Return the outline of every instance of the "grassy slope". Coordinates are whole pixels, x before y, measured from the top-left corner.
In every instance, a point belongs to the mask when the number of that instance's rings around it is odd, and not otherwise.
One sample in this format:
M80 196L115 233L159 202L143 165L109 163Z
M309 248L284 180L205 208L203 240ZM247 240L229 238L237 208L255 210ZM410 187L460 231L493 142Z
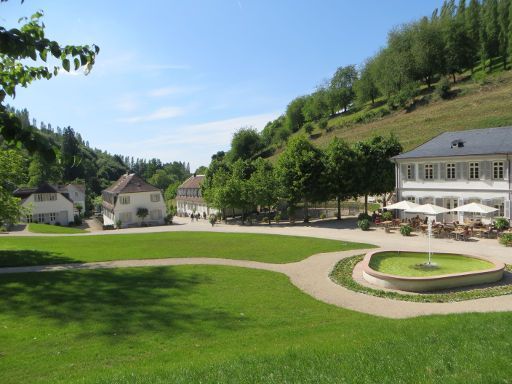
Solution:
M366 139L375 135L382 135L386 136L393 133L398 137L405 150L409 150L427 141L442 132L512 125L512 105L511 101L512 89L512 71L489 75L484 85L469 80L463 83L455 84L452 90L461 93L453 99L432 101L428 105L420 106L410 112L398 111L370 123L353 125L335 129L331 132L323 134L313 141L321 147L325 147L334 136L340 137L350 142ZM328 125L334 127L343 125L343 122L352 119L350 115L345 117L341 116L331 119ZM271 159L275 160L280 152L279 150Z
M465 272L488 269L493 267L493 264L487 261L463 256L448 254L433 254L432 261L438 265L438 268L427 270L416 267L418 264L425 263L428 259L428 254L424 253L416 253L402 252L398 255L394 252L383 252L373 256L370 262L372 268L381 272L386 273L403 276L413 276L417 277L426 276L431 276Z
M28 230L33 233L54 234L71 234L86 233L88 232L81 229L65 227L52 225L33 223L29 223L28 226Z
M316 253L368 248L373 246L365 244L301 237L270 235L196 232L172 232L168 233L159 233L116 235L41 237L0 237L0 266L36 265L128 259L140 259L186 257L211 257L254 260L264 262L284 263L298 261Z
M7 275L0 277L0 369L3 384L24 382L37 383L214 383L331 383L354 382L362 383L507 382L512 375L510 334L512 330L512 313L499 313L438 316L404 320L390 320L357 313L318 302L291 285L285 276L269 272L225 267L199 266L182 266L173 268L148 268Z

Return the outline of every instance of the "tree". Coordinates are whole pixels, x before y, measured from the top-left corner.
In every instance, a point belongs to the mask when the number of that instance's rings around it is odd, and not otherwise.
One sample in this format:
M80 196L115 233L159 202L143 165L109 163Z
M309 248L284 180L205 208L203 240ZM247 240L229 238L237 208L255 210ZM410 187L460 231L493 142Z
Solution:
M361 104L369 101L373 104L375 104L375 100L380 94L379 89L377 85L377 77L375 65L375 58L369 58L365 63L360 73L359 79L354 83L354 89L356 97L357 102Z
M330 196L336 198L337 202L337 219L341 220L341 201L348 197L357 195L356 186L356 181L354 171L357 167L357 159L356 155L346 142L336 137L330 143L325 152L325 167L328 189Z
M167 172L163 169L158 169L148 180L149 184L153 185L162 190L166 190L172 182L173 180L171 176L167 174Z
M170 201L175 199L177 194L177 191L180 185L180 183L181 182L177 181L168 186L165 190L164 195L164 197L166 201Z
M331 113L329 102L329 89L321 88L312 94L306 97L304 105L302 111L305 121L311 122L312 121L316 121L323 117L328 117Z
M482 5L482 25L481 32L482 54L483 59L490 59L490 69L492 68L493 62L493 58L499 56L499 33L498 10L498 5L497 0L485 0Z
M425 82L430 90L434 75L443 72L445 68L444 61L444 47L443 36L437 23L432 23L425 17L420 22L415 24L413 28L413 35L411 51L414 61L416 78Z
M239 159L245 160L250 159L263 149L263 144L262 139L260 135L255 128L251 127L247 127L245 128L241 128L234 133L231 143L231 149L229 153L229 156L232 161L235 161Z
M254 170L250 178L251 188L253 192L254 200L253 204L268 208L270 211L274 205L278 202L278 183L271 163L261 158L259 158L253 162ZM270 224L270 215L268 224Z
M339 111L341 109L347 111L354 98L355 94L353 88L354 83L357 79L357 71L354 65L351 65L343 67L339 67L331 79L330 82L329 94L330 98L331 109L334 113Z
M463 72L467 68L472 68L474 64L474 58L470 39L467 33L463 20L456 18L448 26L444 34L445 42L446 72L452 75L453 79L453 82L456 82L455 74Z
M141 220L141 227L144 223L145 216L146 217L147 217L149 213L147 208L138 208L136 214Z
M467 13L465 19L466 24L466 28L469 40L469 45L471 48L470 54L472 58L472 62L475 63L476 59L477 59L481 44L480 37L481 22L480 13L480 4L478 0L470 0L469 6L466 11ZM474 65L470 68L473 70Z
M281 188L280 195L287 200L290 206L294 207L300 202L304 202L305 214L305 221L309 220L307 212L309 202L323 201L326 196L326 189L323 177L325 168L322 157L322 152L311 144L304 136L300 135L292 138L278 160L276 168L276 175Z
M71 127L68 127L63 130L61 150L61 158L63 169L63 177L64 181L72 181L78 178L83 178L84 174L80 147L74 131Z
M20 216L25 213L20 204L20 199L13 197L12 192L16 189L17 185L24 183L27 179L26 170L26 161L19 150L8 149L0 151L0 227L15 223L19 220Z
M46 160L41 154L37 153L32 156L28 170L28 174L29 178L28 185L34 187L38 186L45 182L50 183L59 183L62 179L62 172L61 168L59 164L55 162Z
M52 57L61 64L63 69L69 72L72 64L75 70L84 68L86 74L92 69L96 56L99 52L99 47L94 45L76 46L70 45L62 46L57 42L45 37L45 27L42 21L43 14L40 10L29 18L19 19L23 23L19 29L14 28L10 29L0 26L0 70L1 74L0 89L0 134L8 144L12 145L18 143L22 144L30 153L38 152L48 160L55 159L55 152L44 136L33 127L24 127L21 121L12 113L7 111L4 101L6 96L16 97L16 86L26 87L36 79L50 79L59 73L60 67L56 65L30 65L30 59L34 62L40 60L45 63Z
M306 99L304 96L293 99L288 106L285 115L286 117L284 126L292 132L297 132L301 128L305 121L305 119L302 111L304 107Z
M397 155L402 152L402 146L392 134L389 138L384 138L380 136L356 143L355 148L357 156L358 166L353 172L357 176L356 187L358 194L365 196L365 212L368 213L368 195L375 194L383 194L392 191L395 186L395 180L394 165L391 160L392 157Z
M503 64L503 68L506 69L507 67L507 58L510 52L509 49L509 40L510 10L512 3L510 0L500 0L498 6L499 33L499 49Z

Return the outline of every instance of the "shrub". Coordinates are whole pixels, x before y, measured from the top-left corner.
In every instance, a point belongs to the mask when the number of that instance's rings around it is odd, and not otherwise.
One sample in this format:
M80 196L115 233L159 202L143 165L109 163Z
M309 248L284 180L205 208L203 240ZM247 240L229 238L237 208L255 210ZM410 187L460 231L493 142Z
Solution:
M412 231L412 227L409 225L405 225L400 227L400 233L404 236L410 236L410 235Z
M321 219L325 219L326 218L326 214L325 213L321 213L319 217Z
M277 212L274 217L275 222L278 223L279 223L281 219L281 215L280 212Z
M318 124L319 128L323 130L327 129L328 123L328 118L322 118L319 122Z
M122 227L122 222L119 218L116 222L116 226L118 229Z
M260 222L265 223L269 223L269 217L265 216L263 216L260 221Z
M55 222L55 224L53 225L57 226L61 226L61 223L59 222Z
M393 215L390 211L386 211L382 213L382 217L383 221L389 221L393 219Z
M103 230L112 230L114 229L114 225L112 224L108 224L110 225L103 225Z
M359 214L357 218L358 221L362 220L366 220L370 221L371 220L371 216L364 212L363 212Z
M508 229L510 226L510 225L507 219L505 218L500 217L495 220L494 225L496 228L496 229L500 231Z
M311 134L313 132L314 128L313 124L311 122L307 122L304 126L305 131L307 134Z
M82 225L82 218L78 215L74 215L74 225L78 225L76 226Z
M502 234L499 240L499 241L502 245L507 246L507 247L512 246L512 233L505 233L507 234Z
M446 99L450 97L450 85L449 80L445 77L443 77L439 82L436 87L435 91L438 96L443 99Z
M360 229L364 231L368 231L370 227L370 221L367 219L361 219L363 220L358 220L357 224Z

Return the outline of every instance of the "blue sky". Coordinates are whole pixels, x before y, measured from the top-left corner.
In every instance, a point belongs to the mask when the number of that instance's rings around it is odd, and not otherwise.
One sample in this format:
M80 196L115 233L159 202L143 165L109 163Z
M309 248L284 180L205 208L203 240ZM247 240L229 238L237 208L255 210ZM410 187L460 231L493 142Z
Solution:
M18 88L16 100L8 100L11 105L29 110L32 117L55 126L71 126L94 146L113 153L137 157L156 157L164 161L189 161L192 168L208 164L212 154L219 150L227 150L234 130L244 126L253 126L259 129L284 111L288 102L297 96L311 92L340 66L361 63L385 44L387 32L394 26L431 14L432 10L442 4L441 0L336 1L280 0L202 0L173 1L167 0L137 1L130 0L46 1L26 0L22 6L18 0L0 4L0 25L15 27L20 16L27 16L40 9L44 10L47 37L63 43L76 44L95 43L102 48L95 67L88 77L78 73L63 74L52 80L35 82L26 89Z

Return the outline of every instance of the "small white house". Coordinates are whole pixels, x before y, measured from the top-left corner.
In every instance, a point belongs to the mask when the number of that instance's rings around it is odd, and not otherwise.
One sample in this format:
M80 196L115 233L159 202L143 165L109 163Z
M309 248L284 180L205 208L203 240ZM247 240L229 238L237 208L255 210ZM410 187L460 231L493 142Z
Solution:
M29 213L25 216L21 218L22 222L28 223L32 222L54 224L67 225L74 221L74 206L73 202L66 193L59 192L58 189L48 184L43 184L37 188L20 188L14 191L13 195L21 199L21 206L25 208Z
M208 207L207 203L204 200L201 193L201 185L204 179L204 175L197 175L195 174L190 177L179 186L177 190L176 201L178 215L182 216L184 215L189 216L193 213L195 214L199 213L202 217L205 213L208 217L211 214L215 214L219 211L214 208Z
M164 218L166 214L166 207L161 190L149 184L134 174L125 174L109 187L102 192L103 201L102 206L103 219L104 225L113 225L117 227L128 227L139 226L143 223L149 225L160 225L164 224ZM144 219L136 215L140 207L148 210L148 214Z
M510 219L512 215L511 203L512 197L512 127L505 127L452 132L445 132L413 150L394 157L396 177L396 193L398 201L407 200L420 204L430 203L450 209L472 202L476 202L497 208L496 215ZM446 213L437 218L446 221L461 220L465 219L462 213Z

